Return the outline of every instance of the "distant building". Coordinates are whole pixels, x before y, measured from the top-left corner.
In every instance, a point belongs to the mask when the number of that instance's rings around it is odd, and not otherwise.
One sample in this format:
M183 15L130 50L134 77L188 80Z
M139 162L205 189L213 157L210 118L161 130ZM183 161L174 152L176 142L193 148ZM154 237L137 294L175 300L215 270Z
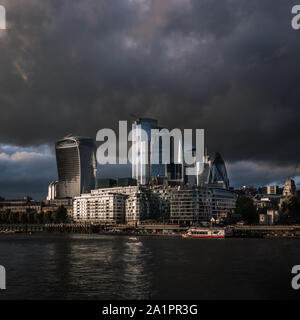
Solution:
M59 181L58 186L58 198L64 198L78 196L83 193L87 193L95 188L96 174L97 170L96 153L96 148L94 140L90 138L71 136L67 136L56 143L56 155L58 174Z
M261 194L267 194L267 187L265 186L260 187L258 189L258 193Z
M278 194L278 186L276 185L270 185L272 186L267 186L267 194Z
M5 212L7 211L15 213L22 213L41 212L42 210L42 202L40 201L32 200L32 199L28 197L24 197L23 199L3 200L0 203L0 212Z
M145 185L149 183L151 177L158 175L165 176L165 166L162 164L155 164L155 165L151 163L151 129L158 129L158 124L157 120L148 118L140 118L133 122L132 127L132 178L136 179L139 185ZM146 136L142 135L145 131Z
M117 181L117 185L118 187L122 187L137 186L137 180L132 178L119 178Z
M290 179L286 181L283 189L283 196L297 195L296 194L296 186L294 180Z
M48 188L48 194L46 200L53 200L58 198L58 181L53 181L55 182L51 182Z
M204 161L204 165L203 170L199 175L197 172L197 186L202 187L218 188L225 189L229 189L229 181L225 164L224 160L218 151L215 155L213 162L211 161L209 156L205 154Z
M274 210L267 210L267 213L265 214L260 214L259 217L259 223L262 225L267 225L265 226L272 225L276 224L279 220L279 212L280 211L272 209Z
M254 206L255 206L257 210L268 209L277 209L281 200L282 196L278 195L258 195L260 196L256 196L253 200L254 202Z
M97 182L97 187L98 189L107 188L111 188L116 186L117 185L117 181L113 179L98 179Z
M236 206L236 203L238 196L236 193L226 189L218 188L209 188L210 191L212 195L212 204L211 202L212 217L217 218L223 215L224 216L228 216L232 213Z
M205 153L203 164L203 169L201 173L197 173L196 178L196 183L198 187L204 187L210 184L211 180L211 173L212 163L209 156L206 154Z
M242 186L238 191L237 189L238 194L243 195L255 196L258 192L258 191L255 187L251 186Z
M183 183L184 181L184 166L180 163L174 163L179 159L183 161L183 149L180 141L178 148L174 149L174 137L168 136L170 139L170 163L165 165L162 161L163 148L162 139L163 133L160 132L161 136L157 136L155 141L152 141L151 130L156 129L160 130L157 120L148 118L139 118L133 122L132 127L132 168L132 178L136 180L138 185L147 185L151 182L153 178L159 177L163 177L169 180L175 181ZM152 158L155 154L159 163L152 163ZM158 150L153 149L154 144L158 146ZM176 149L178 149L178 154L174 154Z
M63 206L66 208L69 219L72 219L73 208L72 203L72 199L59 199L42 201L38 200L34 200L29 197L25 197L22 199L8 200L4 200L0 201L0 213L8 211L15 213L35 213L35 212L39 213L52 212L56 210L61 206Z
M72 221L73 217L73 199L71 198L63 198L65 199L61 199L47 200L42 202L42 212L47 212L51 211L52 212L56 210L60 207L62 206L66 209L69 221Z
M212 184L224 189L228 189L229 187L229 181L226 168L225 163L220 153L217 152L213 161L211 171L210 184Z

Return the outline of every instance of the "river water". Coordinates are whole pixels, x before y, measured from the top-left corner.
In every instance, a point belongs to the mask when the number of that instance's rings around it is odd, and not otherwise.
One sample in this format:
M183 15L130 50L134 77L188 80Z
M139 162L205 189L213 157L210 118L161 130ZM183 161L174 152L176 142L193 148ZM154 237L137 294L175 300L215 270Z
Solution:
M300 298L300 291L293 290L291 286L291 270L293 266L300 263L300 240L232 239L195 239L86 235L75 234L69 235L55 235L43 234L25 235L0 235L0 264L6 268L7 278L7 290L0 290L0 299L255 299Z

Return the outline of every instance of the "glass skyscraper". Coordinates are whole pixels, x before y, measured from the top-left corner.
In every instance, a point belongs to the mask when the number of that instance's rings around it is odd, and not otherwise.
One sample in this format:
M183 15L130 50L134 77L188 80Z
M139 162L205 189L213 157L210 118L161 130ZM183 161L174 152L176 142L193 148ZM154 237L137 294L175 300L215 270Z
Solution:
M151 161L152 146L151 139L151 129L159 129L157 120L148 118L140 118L133 122L132 127L132 178L136 179L139 184L143 185L148 184L152 177L161 176L166 176L166 171L165 164L161 164L161 141L159 141L159 153L158 157L160 161L159 164L152 164Z
M204 160L204 164L203 171L199 174L197 174L197 185L201 187L203 187L207 186L211 188L215 188L228 189L229 187L229 181L226 168L225 163L221 155L217 152L215 156L213 161L211 161L209 156L205 153Z
M217 152L215 155L214 161L213 161L211 169L211 174L210 183L215 184L221 184L224 189L228 189L229 187L229 179L228 179L226 167L223 159L221 155Z
M78 196L83 193L88 193L93 189L95 189L96 175L97 171L96 152L96 148L95 141L90 138L71 136L67 136L56 143L56 155L58 174L59 181L58 184L58 198L64 198Z

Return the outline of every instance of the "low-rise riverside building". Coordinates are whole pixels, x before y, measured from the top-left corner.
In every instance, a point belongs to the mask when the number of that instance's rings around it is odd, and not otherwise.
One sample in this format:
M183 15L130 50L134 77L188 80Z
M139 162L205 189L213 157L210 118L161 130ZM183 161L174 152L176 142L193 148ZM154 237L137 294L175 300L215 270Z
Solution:
M68 218L71 222L73 215L73 199L70 198L64 199L48 200L44 201L38 200L34 200L29 197L25 197L22 199L6 200L4 199L0 200L0 213L6 212L17 213L43 213L52 212L56 210L62 205L67 210Z
M162 223L169 223L190 225L203 220L209 221L213 217L218 217L223 214L231 212L235 207L237 195L230 191L222 189L212 189L199 187L181 186L172 187L160 185L161 186L137 186L106 188L93 190L88 194L84 194L74 198L73 207L73 221L107 223L124 223L134 225L149 221L156 221Z
M211 195L212 199L211 206L212 213L211 211L211 216L215 218L218 218L222 216L227 216L231 214L233 210L236 206L236 202L238 195L230 190L218 188L210 188Z
M115 193L108 193L110 192L98 196L94 196L91 194L84 194L79 197L75 197L73 204L73 218L76 222L79 220L83 222L98 222L100 221L106 223L124 223L125 213L125 200L127 196L123 194Z
M191 224L198 221L205 220L209 220L212 216L212 194L209 189L199 188L180 188L174 191L171 198L171 204L170 219L172 223L181 224Z

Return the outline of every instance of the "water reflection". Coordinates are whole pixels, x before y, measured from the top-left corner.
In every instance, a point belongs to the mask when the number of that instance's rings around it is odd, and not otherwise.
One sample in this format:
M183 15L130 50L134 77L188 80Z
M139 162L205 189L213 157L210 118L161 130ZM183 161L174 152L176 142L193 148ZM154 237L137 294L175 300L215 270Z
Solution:
M0 237L0 264L6 266L7 276L7 290L0 292L0 299L155 299L252 298L292 298L300 298L290 287L290 267L300 262L300 249L297 240L273 240L235 239L223 241L185 241L181 239L162 239L158 238L88 235L46 235L4 235Z
M79 291L84 298L94 299L126 299L130 297L133 299L141 299L149 297L150 282L151 278L145 266L147 262L147 258L150 254L149 250L143 247L142 242L122 237L101 237L85 239L85 242L77 241L73 238L71 242L68 260L69 268L69 282L71 286L68 291L68 298L76 297Z

